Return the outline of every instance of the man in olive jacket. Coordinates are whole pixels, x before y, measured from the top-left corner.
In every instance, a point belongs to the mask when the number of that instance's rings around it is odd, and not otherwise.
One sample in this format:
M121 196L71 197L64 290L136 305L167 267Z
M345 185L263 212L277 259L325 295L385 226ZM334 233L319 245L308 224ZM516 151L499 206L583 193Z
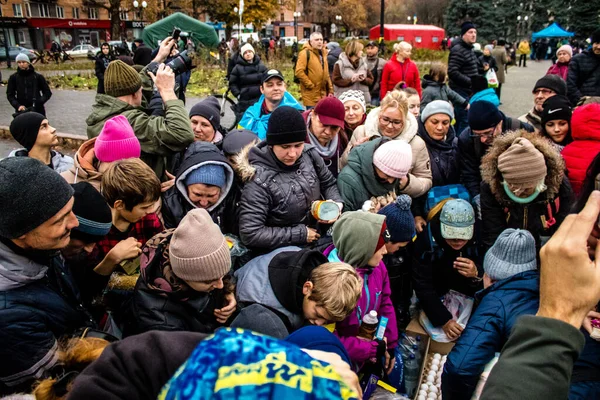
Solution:
M177 96L174 90L175 82L175 76L172 70L163 64L159 65L156 76L148 71L155 67L158 63L162 63L170 53L173 43L172 39L167 38L161 45L155 59L139 74L131 67L119 60L110 63L105 73L105 94L96 95L95 103L92 107L92 112L86 120L88 138L97 137L103 128L105 121L117 115L124 115L131 125L140 143L142 152L141 159L153 169L159 178L163 176L170 157L183 150L195 139L184 104ZM156 90L161 97L165 108L165 117L153 116L143 107L142 81L145 88L151 87L152 83L156 86Z
M310 36L310 40L299 54L295 70L295 76L299 80L302 99L302 102L306 108L313 108L319 101L322 98L333 94L333 86L329 74L327 55L327 50L324 45L322 33L316 32Z

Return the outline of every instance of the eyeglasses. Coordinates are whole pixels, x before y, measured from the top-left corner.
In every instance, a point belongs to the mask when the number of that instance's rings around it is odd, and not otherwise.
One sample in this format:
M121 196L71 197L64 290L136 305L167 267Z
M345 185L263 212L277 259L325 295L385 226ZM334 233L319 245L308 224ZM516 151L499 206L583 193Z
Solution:
M548 95L552 95L550 94L556 93L552 90L546 89L536 89L538 90L534 90L532 93L537 96L539 94Z
M487 131L484 133L477 134L473 133L469 136L472 138L482 138L489 139L493 138L493 137L495 133L495 128L490 129L492 130Z
M381 125L387 126L391 123L394 128L400 128L403 126L404 122L405 121L399 120L390 120L389 118L380 116L379 119L379 121L383 124Z

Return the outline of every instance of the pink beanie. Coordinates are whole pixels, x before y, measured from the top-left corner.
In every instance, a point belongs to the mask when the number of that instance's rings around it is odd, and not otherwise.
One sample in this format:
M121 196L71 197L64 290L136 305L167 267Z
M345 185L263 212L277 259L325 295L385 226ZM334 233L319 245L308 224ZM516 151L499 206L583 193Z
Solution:
M556 52L557 56L560 51L566 51L570 56L571 58L573 55L573 50L571 46L569 45L562 45Z
M412 161L412 150L410 145L404 140L391 140L381 145L374 153L373 160L373 164L384 173L389 176L399 179L405 177L408 173L411 167Z
M126 117L119 115L106 121L100 134L95 141L94 150L97 159L103 162L111 162L129 158L139 158L141 154L141 146L133 130Z

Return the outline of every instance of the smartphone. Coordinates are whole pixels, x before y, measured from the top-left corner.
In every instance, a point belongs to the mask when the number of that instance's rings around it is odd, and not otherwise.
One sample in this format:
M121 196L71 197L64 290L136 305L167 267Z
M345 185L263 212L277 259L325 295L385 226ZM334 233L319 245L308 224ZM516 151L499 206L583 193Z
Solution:
M176 42L178 41L180 36L181 30L180 28L174 27L173 31L171 35L171 36Z

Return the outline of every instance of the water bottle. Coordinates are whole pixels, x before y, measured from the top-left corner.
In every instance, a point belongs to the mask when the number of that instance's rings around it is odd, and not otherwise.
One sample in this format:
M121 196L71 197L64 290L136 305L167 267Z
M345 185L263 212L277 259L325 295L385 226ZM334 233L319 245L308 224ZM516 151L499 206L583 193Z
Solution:
M377 312L374 310L372 310L364 317L360 326L358 336L370 340L372 340L376 331L378 324Z
M419 366L421 365L422 355L418 345L416 344L415 343L412 347L412 352L415 356L416 361L417 359L417 363Z
M410 301L409 312L409 313L411 320L416 318L418 315L419 311L418 300L414 291Z
M415 357L412 353L407 360L404 366L404 370L405 388L407 395L412 398L414 395L419 383L420 370L419 365Z

